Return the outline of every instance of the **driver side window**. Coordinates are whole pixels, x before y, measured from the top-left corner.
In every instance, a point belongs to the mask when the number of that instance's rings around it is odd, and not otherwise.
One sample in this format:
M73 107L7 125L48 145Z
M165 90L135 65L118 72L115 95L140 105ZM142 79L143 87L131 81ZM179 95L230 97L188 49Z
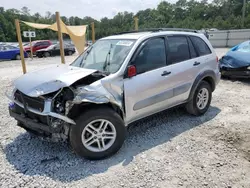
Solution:
M155 39L151 39L144 44L141 44L145 46L141 49L134 62L135 67L136 65L137 74L143 73L148 71L156 69L161 67L166 66L166 58L165 39L163 38L153 38Z

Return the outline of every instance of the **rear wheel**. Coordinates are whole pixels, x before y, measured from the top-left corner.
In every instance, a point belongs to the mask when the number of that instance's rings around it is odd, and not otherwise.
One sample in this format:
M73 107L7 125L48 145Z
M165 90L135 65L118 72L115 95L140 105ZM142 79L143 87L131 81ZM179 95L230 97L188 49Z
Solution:
M72 125L69 137L70 143L75 152L79 155L88 159L95 160L106 158L116 153L121 147L124 141L126 133L126 129L123 122L121 118L116 112L109 108L102 108L96 109L92 109L86 112L79 117L76 121L76 125Z
M15 57L16 60L20 60L21 58L20 54L17 54Z
M210 84L205 81L201 81L201 82L197 88L192 99L188 102L186 106L187 112L193 115L200 116L198 115L203 115L208 109L210 105L212 97L212 90Z

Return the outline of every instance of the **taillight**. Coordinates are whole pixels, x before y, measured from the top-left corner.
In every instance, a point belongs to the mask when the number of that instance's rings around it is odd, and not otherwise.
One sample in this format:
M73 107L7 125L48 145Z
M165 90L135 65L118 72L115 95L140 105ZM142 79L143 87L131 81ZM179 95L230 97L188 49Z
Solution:
M216 57L216 61L219 62L219 59L217 55Z

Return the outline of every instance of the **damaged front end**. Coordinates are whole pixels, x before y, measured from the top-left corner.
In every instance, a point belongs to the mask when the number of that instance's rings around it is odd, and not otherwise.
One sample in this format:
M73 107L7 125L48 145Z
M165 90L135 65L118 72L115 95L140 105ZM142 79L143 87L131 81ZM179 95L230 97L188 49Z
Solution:
M65 106L63 103L69 99L73 99L74 95L73 91L68 88L64 88L56 92L49 94L37 97L32 97L28 96L17 89L13 93L12 97L8 97L13 101L9 105L9 110L10 116L14 117L18 121L18 125L23 128L29 131L41 136L50 137L57 141L60 140L66 140L68 135L69 126L75 124L74 120L67 117L65 113Z
M249 57L250 59L250 55L249 53L234 51L229 51L228 53L219 60L220 71L221 71L222 76L225 76L239 78L250 78L250 62Z
M121 112L122 116L124 113L122 102L122 92L118 93L114 87L100 80L106 76L95 71L94 72L82 78L76 80L72 83L65 85L60 81L56 80L60 86L63 85L60 89L52 92L47 91L45 94L36 96L30 94L35 92L29 88L29 93L22 92L17 85L12 94L7 95L10 100L12 101L9 106L9 110L10 116L14 117L18 122L19 126L29 131L45 137L49 137L56 141L64 141L68 139L69 130L70 126L76 126L73 116L80 112L78 107L78 112L74 111L76 107L83 106L86 104L110 104ZM90 85L95 82L94 86ZM50 87L50 83L46 88ZM55 86L55 81L53 83Z

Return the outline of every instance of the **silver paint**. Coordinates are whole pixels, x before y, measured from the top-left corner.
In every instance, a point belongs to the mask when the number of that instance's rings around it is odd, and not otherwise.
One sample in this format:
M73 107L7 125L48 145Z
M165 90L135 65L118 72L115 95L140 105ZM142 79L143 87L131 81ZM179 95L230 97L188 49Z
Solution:
M173 35L172 31L160 32L144 33L137 37L137 40L119 70L115 73L105 77L87 86L80 86L75 93L75 99L66 103L66 114L74 104L79 104L85 102L99 104L110 103L118 107L122 111L125 125L142 118L163 110L174 106L178 104L185 103L188 98L192 84L197 76L206 70L210 70L215 72L217 78L216 83L219 82L220 75L216 59L216 55L211 45L203 34L180 32L173 32L177 34L191 35L198 36L206 41L212 52L211 54L199 57L178 63L166 66L137 75L131 78L124 78L124 74L126 70L131 58L140 44L147 39L152 37ZM78 80L92 74L95 70L73 67L65 65L61 65L32 73L28 73L18 79L14 83L16 88L28 96L35 97L56 91L64 87L68 87ZM49 115L63 120L68 123L75 124L75 122L67 117L51 112L51 109L46 108L46 112L42 113L29 108L28 110L41 115ZM167 76L161 76L163 71L169 71L172 73ZM112 38L127 37L129 40L129 35L117 35ZM202 62L199 66L195 67L192 64L196 61ZM155 97L147 101L151 96ZM17 101L13 101L17 104Z
M46 100L45 102L45 106L43 112L41 112L28 106L26 107L28 111L29 111L36 114L43 116L49 116L57 118L62 120L66 122L71 124L75 124L75 121L71 119L66 116L64 116L60 114L55 113L51 111L51 102L53 101L49 100ZM22 108L24 108L24 105L18 101L17 101L12 98L8 98L11 99L14 103Z
M58 90L61 88L69 86L78 80L87 76L95 72L96 70L80 68L66 65L56 65L58 66L54 66L44 69L28 73L20 77L14 81L14 83L15 87L23 93L31 97L38 97L38 96L47 94Z

